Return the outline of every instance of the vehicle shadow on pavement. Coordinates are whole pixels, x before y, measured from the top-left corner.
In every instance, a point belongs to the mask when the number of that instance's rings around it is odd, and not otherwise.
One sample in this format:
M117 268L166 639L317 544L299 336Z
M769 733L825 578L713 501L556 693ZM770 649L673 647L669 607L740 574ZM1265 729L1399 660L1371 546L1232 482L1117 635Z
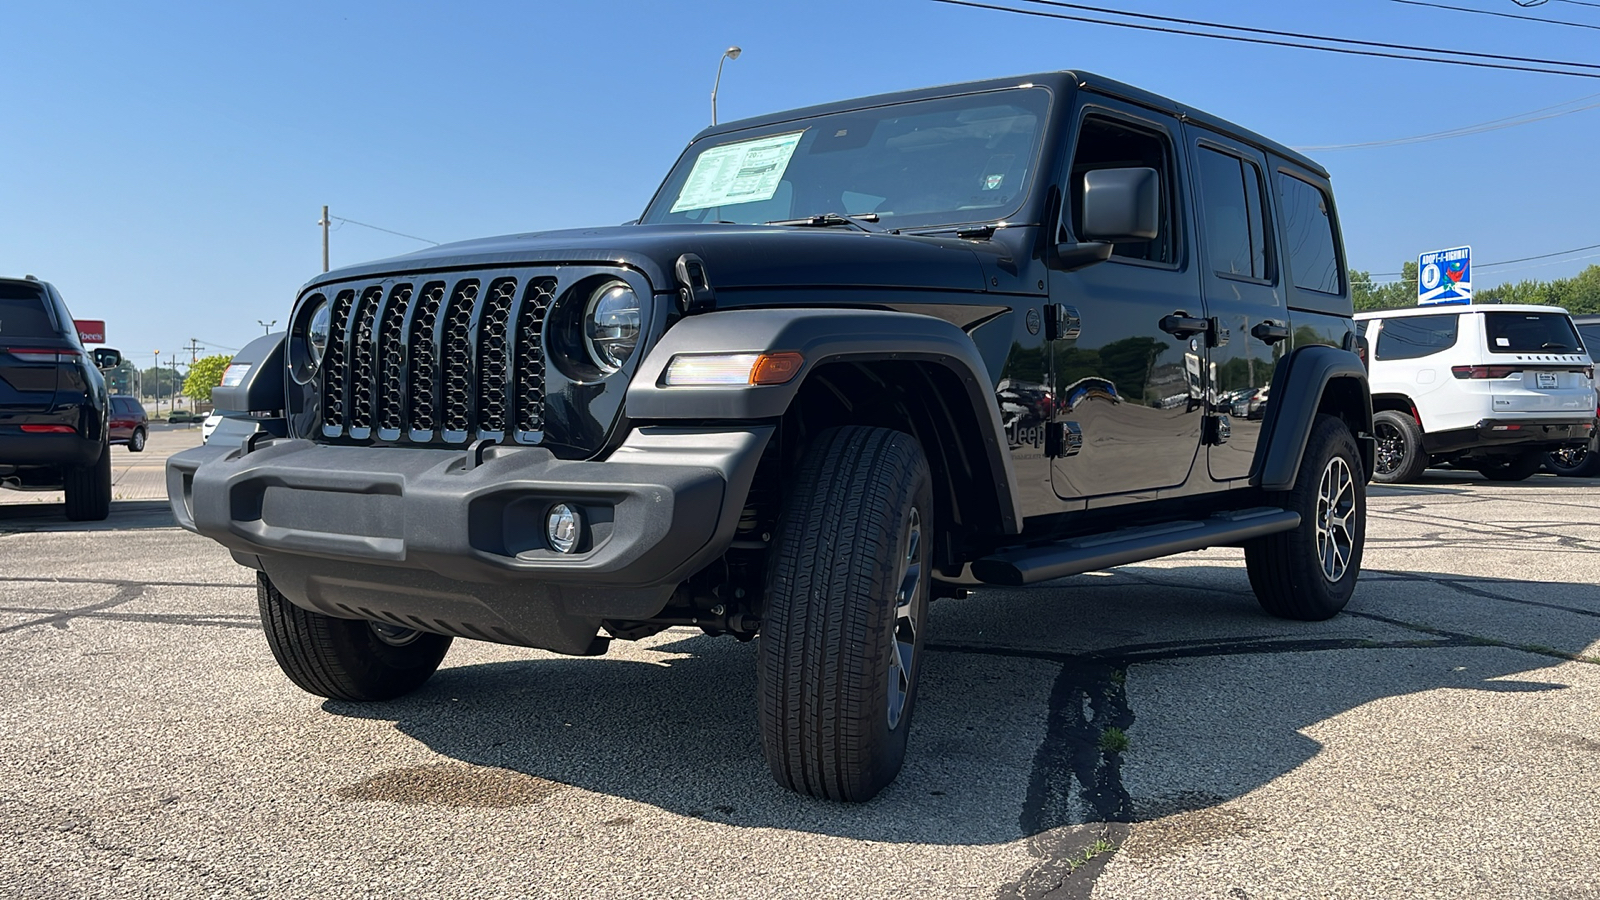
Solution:
M0 504L0 532L90 532L127 531L178 527L167 500L113 500L109 517L102 521L71 521L66 518L64 505L57 503L14 503Z
M1380 699L1443 689L1508 693L1560 691L1566 685L1512 675L1543 670L1584 653L1600 634L1600 588L1399 572L1366 576L1348 613L1326 623L1283 623L1260 614L1241 569L1227 566L1184 570L1129 567L1103 577L1079 577L1029 589L994 591L937 605L908 761L898 781L871 803L854 806L814 801L788 793L773 783L761 758L755 719L755 647L696 635L654 647L660 661L557 658L445 668L416 695L388 704L325 703L336 715L384 720L442 755L715 821L890 842L992 844L1081 823L1140 821L1210 807L1269 783L1315 756L1322 746L1303 732L1328 719ZM1141 710L1137 701L1144 684L1159 684L1160 703ZM1126 753L1104 736L1112 727L1128 738ZM1123 781L1131 761L1133 770L1166 774Z

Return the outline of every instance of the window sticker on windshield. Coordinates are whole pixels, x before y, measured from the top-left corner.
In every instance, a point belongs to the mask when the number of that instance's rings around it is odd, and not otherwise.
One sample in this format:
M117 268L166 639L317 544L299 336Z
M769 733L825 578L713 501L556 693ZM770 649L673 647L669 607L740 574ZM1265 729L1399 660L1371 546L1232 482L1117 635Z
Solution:
M670 211L674 213L720 206L770 200L774 196L804 131L749 140L707 149L700 154Z

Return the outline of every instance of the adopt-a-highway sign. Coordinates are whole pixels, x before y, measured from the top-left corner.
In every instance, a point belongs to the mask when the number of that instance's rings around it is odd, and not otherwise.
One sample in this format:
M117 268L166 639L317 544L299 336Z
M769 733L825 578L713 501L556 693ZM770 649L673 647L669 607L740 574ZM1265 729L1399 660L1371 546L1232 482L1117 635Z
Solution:
M1466 304L1471 302L1472 294L1470 263L1470 246L1429 252L1420 255L1418 273L1418 305Z

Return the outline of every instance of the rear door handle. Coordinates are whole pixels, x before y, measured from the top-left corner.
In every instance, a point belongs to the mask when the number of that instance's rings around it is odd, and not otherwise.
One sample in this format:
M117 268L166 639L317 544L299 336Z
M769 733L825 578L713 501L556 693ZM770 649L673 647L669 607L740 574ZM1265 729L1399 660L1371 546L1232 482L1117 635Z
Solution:
M1251 328L1251 335L1256 338L1270 345L1286 340L1291 336L1287 325L1282 324L1267 320L1258 323Z
M1164 317L1160 320L1159 327L1164 331L1180 338L1208 332L1211 328L1210 319L1191 317L1181 311Z

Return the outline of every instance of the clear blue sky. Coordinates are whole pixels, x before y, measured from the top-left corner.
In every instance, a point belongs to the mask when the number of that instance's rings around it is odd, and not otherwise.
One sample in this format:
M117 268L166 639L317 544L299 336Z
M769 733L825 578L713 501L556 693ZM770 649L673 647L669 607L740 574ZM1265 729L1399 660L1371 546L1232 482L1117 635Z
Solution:
M745 54L725 69L720 108L724 119L889 90L1052 69L1082 68L1149 88L1299 147L1388 139L1468 125L1600 93L1600 81L1338 56L1040 20L919 0L470 2L62 3L0 4L6 59L0 66L0 111L8 132L0 147L0 275L32 273L58 284L78 317L108 319L109 341L143 365L195 337L212 349L243 346L264 320L283 319L297 287L320 270L319 210L440 242L549 227L616 223L635 217L688 139L709 120L708 95L720 51L737 43ZM1313 153L1332 171L1352 265L1390 273L1421 251L1471 243L1479 263L1600 243L1600 108L1543 122L1450 141L1372 150ZM1258 26L1482 51L1600 62L1600 32L1458 14L1378 0L1323 2L1103 0L1106 6ZM406 252L426 245L346 224L331 235L334 266ZM1462 5L1600 24L1600 10L1561 2L1523 11L1508 0L1443 0ZM1550 266L1478 272L1479 288L1510 278L1569 276L1596 259L1565 259Z

